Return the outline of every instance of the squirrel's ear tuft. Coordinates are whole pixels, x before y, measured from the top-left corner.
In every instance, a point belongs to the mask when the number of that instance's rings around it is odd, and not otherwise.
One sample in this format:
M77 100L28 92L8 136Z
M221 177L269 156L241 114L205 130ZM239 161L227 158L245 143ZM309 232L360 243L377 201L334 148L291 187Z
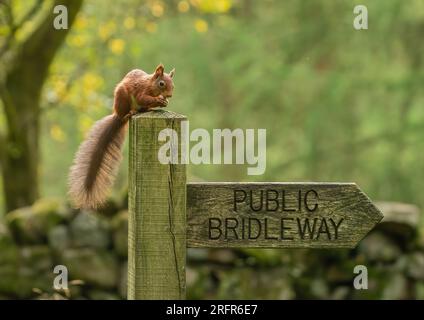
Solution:
M163 76L164 71L164 67L162 63L160 63L156 68L154 75L154 78L157 78Z
M174 68L170 71L169 75L172 79L173 78L175 74L175 68Z

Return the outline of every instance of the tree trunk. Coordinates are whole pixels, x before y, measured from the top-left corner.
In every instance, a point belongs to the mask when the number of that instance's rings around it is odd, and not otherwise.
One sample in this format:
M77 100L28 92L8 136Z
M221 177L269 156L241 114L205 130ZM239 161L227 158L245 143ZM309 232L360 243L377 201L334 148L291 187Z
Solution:
M5 112L7 125L7 132L5 137L0 137L0 161L2 172L4 193L7 212L22 206L31 205L39 196L38 170L39 164L39 146L40 102L41 91L48 73L48 69L55 55L69 30L56 30L53 26L53 21L56 15L52 12L55 5L65 5L68 10L68 25L71 26L84 0L56 0L46 12L44 18L27 39L13 47L13 59L7 65L5 80L0 86L0 94Z
M39 130L39 109L38 104L40 93L31 88L20 85L15 88L8 90L9 99L3 99L5 109L10 109L14 111L15 115L13 120L9 118L8 125L9 129L5 141L6 150L2 161L3 185L6 208L7 212L19 207L31 204L38 198L38 170L39 150L38 146Z

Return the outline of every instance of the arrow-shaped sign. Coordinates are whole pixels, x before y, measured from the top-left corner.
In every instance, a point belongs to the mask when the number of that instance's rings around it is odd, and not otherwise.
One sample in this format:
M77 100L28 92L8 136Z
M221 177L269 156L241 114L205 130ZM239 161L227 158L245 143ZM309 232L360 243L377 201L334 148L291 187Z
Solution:
M355 183L219 183L191 183L187 185L187 247L258 247L281 248L353 248L384 217Z

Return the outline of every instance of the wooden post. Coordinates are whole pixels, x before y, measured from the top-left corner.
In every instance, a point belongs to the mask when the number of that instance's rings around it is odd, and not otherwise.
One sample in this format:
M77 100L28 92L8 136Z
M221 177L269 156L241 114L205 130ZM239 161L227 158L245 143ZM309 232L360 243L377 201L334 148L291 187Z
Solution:
M129 145L129 220L128 277L128 299L185 299L186 231L186 166L182 164L161 164L158 159L158 151L165 142L158 141L159 132L166 128L176 130L179 139L181 135L181 121L186 119L184 116L161 109L143 113L133 117L130 122ZM171 139L171 145L177 145L179 152L181 141Z

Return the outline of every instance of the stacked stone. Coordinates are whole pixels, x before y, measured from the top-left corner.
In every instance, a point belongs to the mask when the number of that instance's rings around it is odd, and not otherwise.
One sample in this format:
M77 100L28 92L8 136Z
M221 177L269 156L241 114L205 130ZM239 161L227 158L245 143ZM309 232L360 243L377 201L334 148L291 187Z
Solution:
M321 250L291 249L241 249L237 250L223 249L188 249L187 290L188 298L255 299L424 299L424 230L420 221L420 210L412 205L398 203L380 202L379 206L385 216L381 224L376 228L354 249ZM6 215L0 225L0 299L126 299L128 213L124 206L111 202L102 213L72 210L57 199L41 199L32 206L16 210ZM358 265L365 265L368 271L368 290L358 290L353 287L354 269ZM63 265L67 267L69 279L68 290L56 290L53 286L54 280L58 275L53 272L56 265Z
M78 212L66 207L59 200L51 199L41 199L32 206L16 210L6 215L4 224L0 224L0 298L22 298L121 299L126 298L127 248L127 220L128 214L126 210L118 211L111 217L106 217L98 213L82 211ZM57 290L53 287L54 279L60 273L54 274L54 268L58 265L65 265L68 271L68 290Z

